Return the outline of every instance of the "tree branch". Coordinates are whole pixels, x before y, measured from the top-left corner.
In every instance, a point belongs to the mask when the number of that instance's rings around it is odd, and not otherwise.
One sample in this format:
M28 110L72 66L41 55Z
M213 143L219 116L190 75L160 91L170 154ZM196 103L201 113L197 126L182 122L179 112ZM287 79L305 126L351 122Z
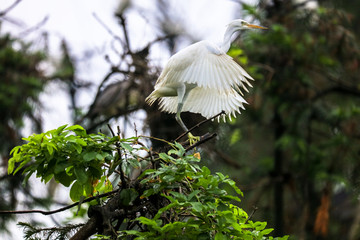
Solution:
M208 133L204 134L206 135L201 136L199 141L192 145L191 145L185 149L185 151L189 151L204 143L208 141L218 135L215 133L212 134Z
M356 88L346 86L342 85L338 85L324 90L315 95L315 96L310 100L315 101L329 94L334 93L347 94L352 95L356 97L360 97L360 90Z
M190 129L182 134L173 141L177 141L183 137L194 129L199 127L204 124L216 118L221 116L221 115L225 114L225 111L221 111L220 113L208 119L206 119L190 128Z
M79 205L79 202L76 202L72 204L55 210L50 211L38 210L29 210L11 211L0 211L0 215L11 214L28 214L39 213L43 215L49 215L61 212L71 208ZM93 200L111 195L119 191L119 189L116 190L102 194L95 196L87 198L86 199L82 201L82 203L89 202Z
M27 35L39 29L46 24L46 23L49 19L49 16L45 16L41 21L34 26L31 27L20 33L19 32L19 36L21 36L23 38Z
M7 8L4 10L0 12L0 17L4 16L5 15L20 3L22 0L17 0Z

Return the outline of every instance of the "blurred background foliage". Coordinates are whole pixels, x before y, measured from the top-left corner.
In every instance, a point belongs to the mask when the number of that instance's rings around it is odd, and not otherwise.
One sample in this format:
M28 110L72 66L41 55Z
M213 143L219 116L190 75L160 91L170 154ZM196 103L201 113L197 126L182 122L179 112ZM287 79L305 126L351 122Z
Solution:
M46 79L39 67L46 56L45 52L30 50L31 44L24 42L9 35L0 35L0 148L1 164L0 169L1 173L0 178L0 210L8 210L15 209L18 203L19 191L24 195L27 200L22 203L27 207L32 207L37 202L42 202L38 198L32 195L30 189L22 186L22 177L19 173L15 176L8 176L6 173L9 150L21 142L22 131L24 127L25 121L36 131L41 131L41 119L38 113L40 109L39 95L43 90L46 83ZM0 218L0 229L6 232L9 218L14 217L9 215Z
M232 124L226 126L225 136L233 133L242 137L228 149L230 156L242 156L244 167L250 175L239 175L239 183L244 185L243 190L249 187L248 201L266 211L262 211L263 217L267 219L271 218L277 232L290 232L302 239L359 239L358 209L359 179L360 100L359 63L359 35L352 29L354 17L338 4L327 1L306 1L302 2L282 1L275 1L271 4L264 1L259 5L263 23L271 27L267 33L261 35L253 33L243 41L238 44L248 57L257 80L253 93L249 98L250 105L245 115ZM309 2L318 3L310 7Z
M256 206L255 220L267 221L276 231L274 235L290 234L293 239L345 239L354 240L360 238L360 173L360 93L359 68L360 52L359 43L360 1L315 0L301 1L261 0L251 5L237 1L241 10L233 18L241 18L270 27L267 31L242 33L229 52L256 80L253 84L254 88L245 96L249 104L241 115L227 124L209 123L194 133L201 134L209 131L218 133L218 138L202 148L204 163L214 171L221 171L235 180L244 192L243 207L248 212ZM17 205L16 195L20 192L33 196L32 192L20 185L21 177L10 180L6 173L7 151L19 142L25 118L30 121L34 131L41 131L41 105L38 98L46 83L52 80L65 83L73 112L73 120L91 131L96 131L109 122L121 118L132 128L133 117L137 114L146 112L145 128L151 135L169 140L175 139L181 132L173 116L159 112L156 107L147 107L143 101L150 92L162 68L153 64L149 55L151 48L158 43L163 43L163 52L175 53L180 42L195 42L175 11L170 11L171 5L169 1L157 0L156 26L152 26L160 38L151 41L142 49L130 48L132 39L127 30L127 16L131 1L119 1L119 8L114 10L122 34L113 38L122 47L117 60L109 60L109 72L96 86L76 78L76 62L71 56L65 40L62 45L63 57L55 71L45 77L39 66L47 57L46 50L29 51L31 43L25 43L8 35L0 35L0 122L0 145L2 158L0 188L3 193L0 197L0 209L15 209ZM88 91L89 87L94 87L98 90L90 106L81 109L76 97L79 91ZM185 113L183 119L189 127L203 119L195 114ZM26 202L30 204L45 202L31 196ZM2 230L9 221L1 216Z

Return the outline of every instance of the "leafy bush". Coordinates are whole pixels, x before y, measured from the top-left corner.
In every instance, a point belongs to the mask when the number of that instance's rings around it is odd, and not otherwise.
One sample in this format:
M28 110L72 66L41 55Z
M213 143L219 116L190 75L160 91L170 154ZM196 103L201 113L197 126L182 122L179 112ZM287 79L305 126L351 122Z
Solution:
M170 151L158 153L151 151L141 143L142 137L123 139L118 136L108 137L103 134L89 134L80 126L76 125L70 127L62 126L57 129L40 134L36 134L24 139L28 143L16 147L11 151L12 157L9 161L9 173L15 173L22 170L26 180L35 173L37 177L46 182L53 178L61 184L67 187L71 185L69 196L74 201L86 202L86 197L97 196L102 191L102 202L97 199L92 202L98 204L89 208L88 214L90 218L87 224L94 218L96 224L90 232L87 227L80 228L75 235L85 231L90 236L99 233L98 237L112 237L118 239L273 239L287 239L287 236L280 238L274 238L268 235L273 230L266 227L266 222L253 222L245 211L238 206L243 194L233 181L221 173L212 174L207 167L198 165L201 157L199 153L187 154L183 146L178 143L169 143ZM28 226L26 231L28 239L37 234L47 232ZM136 170L148 168L136 179L131 179L131 169ZM109 178L120 179L115 195ZM146 156L142 158L140 152L145 150Z

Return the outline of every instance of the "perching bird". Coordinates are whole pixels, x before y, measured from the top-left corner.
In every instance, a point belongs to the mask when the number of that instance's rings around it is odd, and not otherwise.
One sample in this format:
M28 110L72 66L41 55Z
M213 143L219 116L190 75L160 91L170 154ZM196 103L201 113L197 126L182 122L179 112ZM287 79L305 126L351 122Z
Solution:
M146 98L146 102L151 106L160 97L160 110L171 113L176 113L176 120L180 124L184 131L188 131L180 116L181 112L190 111L188 112L199 113L206 118L210 118L224 110L227 115L236 117L235 113L240 112L239 108L245 109L243 105L246 102L242 96L241 88L248 92L247 86L252 87L248 80L254 80L251 76L229 56L226 54L230 47L232 37L234 33L240 30L253 28L262 29L267 28L251 24L241 19L237 19L232 21L227 27L224 37L223 43L219 46L208 41L200 41L185 48L172 56L167 63L156 83L154 91Z

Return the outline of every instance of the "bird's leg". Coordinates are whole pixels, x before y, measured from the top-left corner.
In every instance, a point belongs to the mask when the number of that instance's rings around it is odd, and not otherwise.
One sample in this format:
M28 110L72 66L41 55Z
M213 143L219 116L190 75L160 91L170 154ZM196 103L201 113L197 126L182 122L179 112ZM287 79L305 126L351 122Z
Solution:
M188 130L188 129L182 120L180 116L181 112L181 107L179 112L179 104L178 106L178 110L175 117L176 120L186 133Z
M200 140L200 137L196 136L193 136L186 126L182 120L180 115L182 110L183 105L191 89L195 87L191 85L190 89L187 89L186 85L184 84L182 84L178 89L177 91L178 95L178 101L177 112L175 118L176 120L186 133L187 131L190 145L191 145L195 143Z
M187 131L188 133L188 136L190 145L192 145L200 140L200 137L199 136L195 136L190 132L188 132L188 129L184 123L183 122L180 116L181 110L180 108L180 111L177 112L175 118L176 120L186 133ZM179 105L178 108L179 110Z

